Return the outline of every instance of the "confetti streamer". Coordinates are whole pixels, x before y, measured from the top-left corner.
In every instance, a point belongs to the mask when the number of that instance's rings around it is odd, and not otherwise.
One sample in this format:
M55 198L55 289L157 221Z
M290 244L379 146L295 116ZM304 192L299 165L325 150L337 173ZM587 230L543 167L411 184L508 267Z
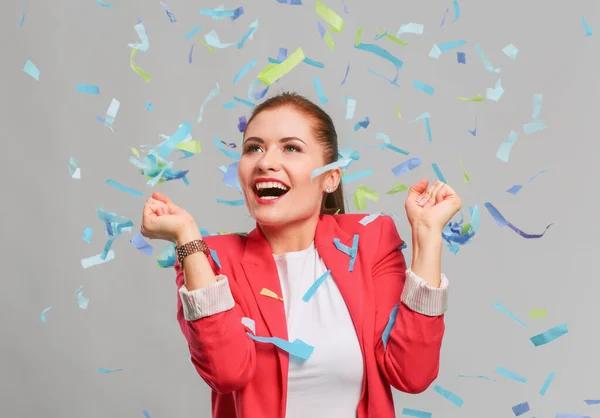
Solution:
M316 13L326 22L331 26L333 31L337 33L341 32L344 26L344 22L342 18L336 13L319 0L316 0Z
M187 39L191 39L201 28L202 30L202 25L198 25L185 35L186 40Z
M528 402L524 402L524 403L519 404L512 407L513 413L516 415L514 416L519 416L529 411L530 409Z
M499 148L496 154L497 158L507 163L509 159L511 150L518 137L518 133L511 131L508 138L500 144Z
M103 2L102 0L96 0L96 3L102 7L105 8L112 8L113 6L112 4Z
M292 342L289 342L279 338L275 337L259 337L255 336L248 332L246 334L252 339L258 342L265 343L270 343L287 352L292 355L301 359L306 360L310 357L314 349L314 347L307 344L301 340L297 339Z
M453 1L454 15L454 20L451 22L454 23L459 19L461 12L460 7L457 1L455 0Z
M213 140L213 141L219 150L225 154L226 156L235 160L239 160L241 157L240 153L233 151L224 148L223 143L219 138L215 136Z
M197 120L197 124L201 122L203 118L203 114L204 108L207 102L212 99L218 94L220 89L219 87L219 83L217 82L215 87L211 90L201 105L199 115Z
M502 50L503 53L513 60L516 60L519 51L517 47L512 44L507 44Z
M97 370L99 373L106 374L118 372L123 370L125 370L121 368L119 369L111 370L102 368L100 368Z
M44 323L46 322L46 313L50 311L53 308L50 306L46 308L41 312L40 317L41 322Z
M526 383L528 379L518 375L515 373L507 369L500 366L498 366L496 370L497 373L502 375L508 378L519 382Z
M89 302L89 298L84 296L83 293L83 285L81 285L75 293L75 295L77 298L77 303L79 308L84 310L87 309Z
M529 317L534 319L547 318L548 314L546 309L531 309L529 313Z
M344 97L344 101L346 104L346 112L345 119L348 120L352 119L354 116L356 105L356 100L348 97Z
M173 15L166 4L162 2L160 2L161 5L164 9L171 23L175 23L176 21L175 17Z
M453 41L441 44L440 45L434 44L432 48L429 53L429 56L436 59L439 59L442 53L458 48L467 44L466 40L456 40L458 41Z
M84 269L101 264L105 263L114 259L115 255L113 251L111 250L109 251L108 251L106 256L103 260L102 255L104 254L100 254L86 258L85 258L81 260L81 264Z
M236 207L238 206L242 206L245 204L244 200L226 200L218 198L216 199L217 203L224 204L230 206Z
M584 29L586 32L586 36L590 36L593 34L593 30L586 22L585 17L581 17L583 18L581 19Z
M328 270L320 276L311 286L306 292L303 296L302 299L304 302L308 302L312 297L315 293L319 287L327 278L330 274L331 272L332 271Z
M402 163L392 168L392 171L395 177L396 176L409 172L418 167L422 164L421 158L417 156L418 157L413 157Z
M354 195L354 201L357 211L361 211L366 208L366 199L376 202L379 200L379 194L373 190L369 189L363 185L359 185L359 186Z
M248 39L253 39L253 35L255 31L259 28L259 22L260 21L256 20L249 25L249 28L237 45L237 49L241 49L245 43Z
M350 64L347 64L347 66L344 77L340 85L344 85L346 82L347 78L350 68Z
M432 418L432 413L419 410L418 410L406 408L403 408L402 413L402 415L415 417L418 418Z
M109 179L107 179L105 183L117 189L134 196L137 197L143 197L143 193L139 191L129 187L123 185L113 180Z
M428 112L424 112L415 119L409 122L413 123L423 118L425 125L427 137L428 142L432 142L432 137L430 123L430 115Z
M588 405L596 405L600 404L600 400L584 400L584 402Z
M497 102L501 97L504 93L504 89L501 85L501 79L498 79L494 88L487 88L487 90L486 97L489 99Z
M536 120L536 121L528 123L524 125L523 124L523 129L525 133L525 134L529 135L529 134L543 130L547 127L544 121L538 120Z
M340 238L333 238L333 242L337 249L341 251L350 257L349 268L348 266L348 271L352 272L354 266L358 248L359 239L359 235L355 234L353 238L352 247L349 247L341 243ZM358 188L363 187L362 185Z
M481 102L486 100L486 98L479 94L478 95L472 98L463 97L463 96L457 98L458 100L470 102Z
M320 81L318 77L314 77L312 81L318 96L321 104L326 104L328 101Z
M494 379L492 379L486 376L480 375L476 376L464 375L458 375L459 378L470 378L481 379L491 381L497 381Z
M566 323L563 323L548 330L540 334L534 336L530 338L531 341L535 346L539 346L547 344L564 335L568 333L568 331Z
M146 72L137 65L134 60L134 57L138 49L132 49L131 53L130 54L130 66L133 70L135 72L143 78L146 82L150 82L152 78L150 74Z
M91 237L93 233L93 229L89 227L86 227L82 236L82 239L89 244L90 242L91 244Z
M541 108L543 99L543 94L534 94L533 97L533 104L534 110L532 116L533 119L536 120L541 112Z
M233 84L235 84L251 69L258 64L256 58L245 65L236 75L233 80Z
M138 36L140 40L139 44L130 43L127 45L131 48L145 52L149 49L149 40L143 22L140 20L134 27Z
M114 98L113 98L106 112L105 118L98 117L97 115L97 119L101 121L104 125L108 126L114 133L112 126L114 123L117 114L120 107L120 102Z
M499 73L500 69L499 68L495 68L493 67L483 51L479 44L477 44L473 47L483 62L484 65L486 69L490 72L495 73Z
M185 122L179 126L175 133L167 140L160 144L157 150L158 155L162 158L167 158L174 149L191 134L192 128L191 124L189 122Z
M547 391L550 385L554 379L556 375L555 372L550 372L543 385L539 392L543 397Z
M485 205L488 210L498 225L502 227L507 226L515 232L524 238L530 239L535 238L541 238L552 224L547 225L543 233L539 234L529 234L519 229L515 226L506 220L502 215L490 202L486 202Z
M40 73L40 71L35 64L34 65L31 61L27 60L24 66L24 67L23 71L31 77L37 81L39 81Z
M376 139L385 141L384 142L384 144L380 144L380 149L389 149L401 154L405 155L409 155L409 152L406 151L398 148L391 144L391 142L388 136L382 133L377 133L376 135Z
M379 56L384 59L390 61L398 70L403 66L403 62L399 59L386 50L375 44L366 44L361 42L360 39L363 31L363 27L360 27L357 34L355 44L355 48L361 50L372 53Z
M138 231L130 241L130 242L135 248L144 253L148 255L152 255L153 253L153 249L151 245L147 242L146 241L140 232Z
M100 92L98 87L94 85L82 84L78 84L76 88L76 91L82 93L94 95L98 95Z
M21 27L23 26L25 18L25 8L24 1L22 1L22 14L19 25Z
M255 106L255 104L246 100L233 96L235 97L233 97L234 101L235 101L245 105L251 108L254 108Z
M259 74L257 78L261 81L267 86L269 86L282 77L290 71L301 62L306 58L301 48L297 48L297 50L292 54L283 62L280 64L270 64L262 70Z
M263 288L260 293L260 295L261 295L273 298L283 302L284 301L282 297L279 296L274 292L273 291L266 288Z
M447 184L447 182L440 169L437 163L432 163L432 167L435 173L439 180L440 181Z
M229 17L232 21L236 19L245 13L243 7L239 7L233 10L205 9L200 9L200 15L210 16L215 20L219 20L214 18L220 18Z
M424 25L423 24L413 23L407 23L409 24L404 24L400 26L396 35L397 36L398 36L403 33L418 34L423 34L424 29Z
M69 168L70 174L73 179L80 179L81 177L81 173L77 163L75 159L71 155L69 162Z
M509 317L525 327L527 327L527 324L520 319L515 315L513 314L507 309L499 303L495 302L493 306L495 308Z
M390 194L390 195L405 191L409 190L408 189L408 187L406 185L402 184L397 184L391 189L385 194Z
M394 325L397 317L397 315L399 308L399 303L396 303L392 309L392 311L390 312L388 321L382 335L382 341L385 351L389 337L389 336Z
M373 170L369 169L355 173L351 174L344 174L341 179L341 184L346 184L363 178L369 176L373 174Z
M480 215L478 205L474 205L473 207L469 207L469 210L471 218L471 223L464 223L464 219L461 211L461 217L460 221L451 221L445 225L442 231L442 237L451 252L455 254L460 250L460 246L468 244L476 234L479 228L480 222Z
M466 172L466 169L461 159L459 157L459 162L461 166L463 173L463 175L465 183L468 183L470 181L469 177Z
M311 172L311 178L310 176L311 184L313 178L318 176L328 171L333 170L339 168L344 168L348 166L352 161L351 159L341 159L337 161L316 169Z
M459 407L462 407L463 403L464 403L462 399L455 394L445 389L439 385L435 385L434 390L441 395L454 404Z
M424 92L425 93L429 95L433 95L434 93L434 88L431 86L418 80L414 80L413 85L414 88Z

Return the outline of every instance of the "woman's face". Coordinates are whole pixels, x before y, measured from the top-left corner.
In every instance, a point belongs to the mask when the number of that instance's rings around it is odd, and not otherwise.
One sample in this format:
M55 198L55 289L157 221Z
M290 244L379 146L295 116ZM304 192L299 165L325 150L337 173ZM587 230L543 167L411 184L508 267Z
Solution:
M314 136L310 119L290 106L286 106L275 109L262 111L251 122L246 129L241 158L238 165L238 174L246 205L251 215L259 224L267 226L282 225L301 221L319 216L323 194L328 186L333 190L339 181L339 170L334 170L316 177L310 180L311 172L325 164L323 147Z

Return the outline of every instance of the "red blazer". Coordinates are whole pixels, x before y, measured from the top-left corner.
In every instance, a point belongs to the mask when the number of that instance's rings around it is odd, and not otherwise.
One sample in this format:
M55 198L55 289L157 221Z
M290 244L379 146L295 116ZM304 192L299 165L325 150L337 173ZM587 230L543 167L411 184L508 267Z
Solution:
M315 246L345 300L355 327L364 360L363 388L357 411L357 418L395 418L391 386L405 393L420 393L429 387L438 374L440 349L445 328L443 316L426 316L413 311L401 303L385 349L381 338L394 305L399 303L406 276L405 258L398 247L403 243L391 218L383 215L364 227L358 221L366 215L323 215L319 220L315 236ZM214 274L226 274L235 303L233 309L193 321L185 320L179 293L177 297L177 317L184 335L188 342L192 361L199 375L212 389L212 418L284 418L286 408L288 353L270 344L256 342L246 335L248 329L240 322L244 316L255 320L256 336L288 338L283 301L259 294L264 287L282 295L276 266L270 247L258 226L246 236L226 235L205 237L208 246L217 253L221 268L211 259ZM339 238L342 244L351 247L354 234L359 234L358 249L353 271L348 271L350 257L334 246L334 238ZM181 267L176 263L178 289L185 283Z

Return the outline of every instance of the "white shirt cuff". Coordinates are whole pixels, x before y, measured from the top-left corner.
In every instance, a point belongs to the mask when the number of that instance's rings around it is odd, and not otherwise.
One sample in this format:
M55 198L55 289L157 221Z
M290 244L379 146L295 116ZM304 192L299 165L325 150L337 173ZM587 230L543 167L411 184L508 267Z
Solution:
M187 321L192 321L229 310L233 308L235 304L228 282L228 278L223 275L218 275L216 283L190 291L183 284L179 289L179 293L183 308L184 316Z
M439 288L432 287L424 280L413 272L409 267L406 271L406 279L403 291L401 297L401 301L413 311L429 316L440 316L446 312L448 303L448 298L449 282L446 276L442 272L441 279L441 283Z

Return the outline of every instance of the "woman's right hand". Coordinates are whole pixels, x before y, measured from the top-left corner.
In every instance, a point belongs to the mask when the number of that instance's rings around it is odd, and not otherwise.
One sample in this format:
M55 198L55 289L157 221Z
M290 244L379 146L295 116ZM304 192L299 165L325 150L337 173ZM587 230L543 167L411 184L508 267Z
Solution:
M142 216L142 225L139 232L145 237L149 239L159 239L176 242L179 236L189 230L196 228L194 219L186 210L175 205L169 198L158 192L153 192L152 196L145 203Z

